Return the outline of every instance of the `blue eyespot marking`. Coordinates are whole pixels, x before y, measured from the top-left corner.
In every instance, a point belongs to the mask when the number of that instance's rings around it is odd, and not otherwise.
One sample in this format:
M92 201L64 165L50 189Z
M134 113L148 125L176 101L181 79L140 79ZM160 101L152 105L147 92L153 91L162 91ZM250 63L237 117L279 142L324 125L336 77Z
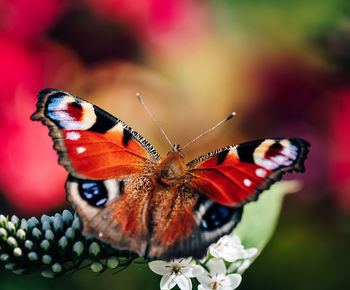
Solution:
M58 97L51 97L50 101L47 106L47 110L50 111L56 111L60 110L61 111L66 109L67 107L67 105L64 101L63 103L64 97L65 96L61 95Z
M103 182L104 181L102 181L83 180L79 182L79 192L81 197L91 205L96 207L100 207L104 205L108 200L108 196L106 188Z
M234 208L225 206L215 203L211 205L203 216L201 222L201 227L205 230L209 231L214 230L221 227L228 222L232 220L236 220L236 223L240 220L242 212L242 208Z

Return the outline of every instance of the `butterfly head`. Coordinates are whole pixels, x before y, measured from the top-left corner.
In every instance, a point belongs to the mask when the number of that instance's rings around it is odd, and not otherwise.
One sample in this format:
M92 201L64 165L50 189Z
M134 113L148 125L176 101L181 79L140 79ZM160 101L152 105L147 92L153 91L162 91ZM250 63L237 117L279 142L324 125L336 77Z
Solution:
M178 144L174 143L172 147L172 151L168 152L168 155L173 152L176 151L180 153L182 150L181 146Z
M187 167L184 161L184 158L179 145L174 144L172 149L167 155L164 159L162 159L158 165L158 169L159 175L158 177L160 182L167 185L174 185L184 176L187 171Z

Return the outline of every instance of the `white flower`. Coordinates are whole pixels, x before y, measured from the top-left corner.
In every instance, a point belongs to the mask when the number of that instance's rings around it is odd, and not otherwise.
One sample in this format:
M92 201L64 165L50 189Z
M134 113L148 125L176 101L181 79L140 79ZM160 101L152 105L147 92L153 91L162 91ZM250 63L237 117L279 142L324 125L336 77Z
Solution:
M251 262L249 259L245 259L247 260L241 260L233 263L229 266L228 271L229 273L236 272L240 274L241 274L250 266Z
M232 274L226 275L226 267L222 259L212 259L206 264L210 270L210 274L206 271L196 279L201 283L198 287L198 290L210 290L214 289L219 290L231 290L237 288L241 282L242 277L238 274Z
M233 263L229 266L228 271L229 272L233 272L242 273L250 266L251 262L249 259L255 256L258 252L259 251L255 248L250 248L245 250L246 254L244 258L244 260L240 260Z
M177 284L181 290L187 290L192 289L192 284L190 278L199 276L205 271L201 266L190 264L192 259L190 256L189 258L175 259L168 262L163 261L159 260L150 262L149 265L150 269L157 274L163 276L160 282L160 286L161 290L166 290L171 289Z
M209 251L212 256L216 258L222 258L227 261L229 262L233 262L239 259L244 259L247 255L247 253L242 244L239 237L237 235L229 236L231 235L227 235L222 237L214 244L213 244L209 247Z

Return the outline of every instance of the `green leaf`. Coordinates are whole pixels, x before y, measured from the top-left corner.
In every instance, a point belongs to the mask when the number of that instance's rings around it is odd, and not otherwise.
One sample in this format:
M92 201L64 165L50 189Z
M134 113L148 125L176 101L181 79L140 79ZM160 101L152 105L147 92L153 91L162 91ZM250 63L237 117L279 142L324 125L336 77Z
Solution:
M263 192L259 197L258 201L249 203L250 204L245 205L242 220L233 233L239 236L245 248L257 248L259 253L261 252L271 237L275 229L282 205L284 195L288 193L295 192L300 189L300 183L297 181L286 181L275 184L267 191Z

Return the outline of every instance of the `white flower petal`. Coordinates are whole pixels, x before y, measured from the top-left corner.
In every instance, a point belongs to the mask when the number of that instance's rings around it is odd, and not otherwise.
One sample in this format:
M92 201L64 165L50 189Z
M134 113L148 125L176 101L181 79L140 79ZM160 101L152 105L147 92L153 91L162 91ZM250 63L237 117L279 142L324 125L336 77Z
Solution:
M149 268L155 273L159 275L171 274L171 268L169 267L167 267L169 263L164 261L158 260L156 261L152 261L148 263Z
M226 267L224 261L221 259L210 259L212 260L208 261L207 265L210 270L210 274L213 276L218 275L216 274L221 274L225 275L226 273Z
M243 261L239 261L231 263L227 271L229 273L233 272L237 270L238 270L238 268L242 265Z
M176 275L174 274L167 274L163 276L160 282L160 289L163 290L167 290L172 289L176 284L176 280L175 282Z
M200 275L204 272L204 270L201 266L197 265L188 265L187 267L183 268L183 272L185 276L190 277L196 277Z
M246 250L246 254L247 254L246 258L251 258L257 255L258 251L258 249L256 248L250 248Z
M239 267L238 266L237 272L241 273L243 272L250 266L251 262L250 260L244 260Z
M176 264L178 264L183 267L188 265L191 262L192 258L193 257L187 257L189 258L174 259L170 262L172 263L172 262Z
M235 251L237 250L233 248L231 249L227 249L221 253L221 258L229 262L233 262L239 259L240 259L244 258L245 254L243 251Z
M214 257L217 258L221 258L221 254L219 250L216 249L218 248L210 247L209 250L210 254Z
M212 280L212 276L206 271L204 271L206 272L201 275L195 278L197 278L197 279L202 285L208 287Z
M234 235L235 236L225 236L219 239L217 243L213 244L209 247L209 251L212 256L218 258L222 258L226 260L226 261L233 262L239 259L245 258L247 256L247 252L244 248L238 236Z
M208 250L206 254L202 259L199 260L200 263L204 264L208 257Z
M242 276L238 274L231 274L226 277L230 280L231 286L232 288L230 289L234 289L236 288L240 285L242 278Z
M199 285L198 286L198 290L211 290L211 288L203 285L201 284Z
M192 288L192 284L190 279L183 275L177 275L175 279L176 283L179 287L182 290L191 290Z
M242 245L241 241L238 235L234 235L230 237L232 238L230 239L234 244L238 245Z
M231 236L230 235L226 235L222 237L221 237L218 242L219 243L225 244L229 242L231 240Z

